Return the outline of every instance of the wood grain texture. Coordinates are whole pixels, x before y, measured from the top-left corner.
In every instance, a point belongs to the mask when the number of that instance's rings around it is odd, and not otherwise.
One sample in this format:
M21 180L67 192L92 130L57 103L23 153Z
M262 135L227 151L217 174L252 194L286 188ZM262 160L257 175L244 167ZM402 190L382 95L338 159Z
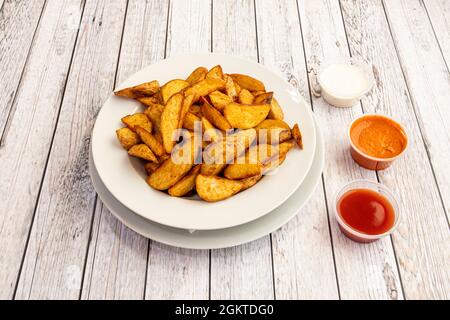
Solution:
M271 251L271 243L270 236L266 236L260 239L241 246L219 250L211 250L211 299L274 299ZM213 51L235 55L257 61L258 55L256 38L254 2L244 0L235 2L219 1L214 1L213 6ZM239 71L237 70L223 70L230 73Z
M25 257L16 297L20 299L55 299L75 299L79 298L83 273L91 227L95 198L95 194L88 173L88 157L91 131L97 112L112 91L117 67L117 55L119 51L126 6L126 1L101 1L87 0L73 61L54 139L36 211L28 248Z
M450 62L450 37L449 33L450 27L450 0L424 0L423 2L427 11L429 17L434 30L435 36L439 43L441 51L446 61L447 67L449 70Z
M139 235L125 226L113 216L105 206L97 199L92 238L90 245L83 286L82 299L142 299L145 291L148 247L149 240ZM158 61L164 58L168 7L168 1L152 1L130 0L128 5L116 81L118 85L132 74L145 66Z
M275 294L277 299L311 299L318 298L335 299L339 298L328 222L323 189L321 183L315 192L314 196L292 221L273 234L273 259L275 279ZM257 29L259 54L261 63L272 69L280 72L284 78L294 86L310 104L310 97L301 32L297 7L294 1L289 2L276 0L256 2ZM285 19L272 19L274 15Z
M429 156L445 207L447 215L450 220L450 178L448 174L448 165L450 157L450 114L449 110L450 100L450 74L436 39L426 11L422 4L418 0L413 1L386 1L384 6L400 60L401 67L404 74L428 156ZM448 37L450 37L450 28L448 31Z
M150 244L145 299L207 299L209 295L209 252L205 250L189 250L176 248L157 243L152 241ZM211 25L211 2L204 0L187 1L177 0L170 0L166 56L192 52L206 52L210 50L211 39L210 35Z
M41 0L31 1L24 0L20 1L0 1L0 94L0 135L2 134L13 105L14 100L33 39L45 2L45 0Z
M0 258L0 298L11 298L20 272L21 263L33 217L34 210L52 138L57 121L59 109L64 92L64 88L75 43L77 29L69 27L66 23L71 6L81 7L81 1L75 0L64 2L51 0L48 3L42 17L42 23L37 31L34 44L24 71L22 82L13 107L14 113L10 115L8 131L0 148L1 175L0 192Z
M399 265L405 297L409 299L417 299L448 298L449 290L449 281L448 254L450 250L450 235L446 218L416 117L422 122L420 114L415 114L407 86L404 80L400 62L399 62L381 1L342 1L343 14L352 54L358 57L363 57L372 63L377 81L372 93L362 100L366 112L377 112L390 115L404 124L409 135L410 143L409 151L390 168L379 172L379 180L398 195L403 216L397 230L392 236ZM398 15L394 19L400 23L408 17ZM354 23L355 21L365 21L370 23ZM406 45L404 38L400 45ZM405 38L411 36L404 33ZM426 71L421 71L423 77ZM427 126L434 126L430 122ZM404 63L401 55L400 60Z
M353 161L348 151L348 142L344 139L348 125L355 118L361 115L362 111L360 105L349 108L336 108L329 105L321 98L314 97L312 101L315 112L321 122L324 133L326 152L326 163L323 177L331 227L335 260L341 299L399 299L403 297L393 249L389 238L385 238L374 243L362 246L349 240L341 233L333 216L334 196L343 185L355 179L363 178L377 181L375 173L361 168ZM327 0L321 1L302 1L298 2L307 63L311 87L316 87L315 76L323 65L344 59L349 59L348 45L338 2Z

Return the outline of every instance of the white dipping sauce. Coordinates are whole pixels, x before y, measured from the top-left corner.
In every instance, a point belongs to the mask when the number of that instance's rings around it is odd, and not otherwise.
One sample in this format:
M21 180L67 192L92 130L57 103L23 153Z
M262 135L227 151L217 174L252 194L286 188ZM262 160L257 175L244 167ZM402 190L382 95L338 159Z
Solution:
M331 94L342 97L355 98L359 96L369 89L370 83L369 78L365 71L360 67L348 64L335 64L327 67L320 75L320 85Z

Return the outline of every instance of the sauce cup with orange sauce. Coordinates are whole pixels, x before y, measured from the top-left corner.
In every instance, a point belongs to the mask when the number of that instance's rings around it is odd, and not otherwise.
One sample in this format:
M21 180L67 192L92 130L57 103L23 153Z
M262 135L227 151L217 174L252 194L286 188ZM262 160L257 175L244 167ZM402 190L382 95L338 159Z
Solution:
M375 114L367 114L358 118L351 123L348 132L350 143L350 151L353 159L360 165L365 168L373 170L383 170L390 166L394 160L400 157L406 151L408 144L408 138L404 127L394 120L386 116Z

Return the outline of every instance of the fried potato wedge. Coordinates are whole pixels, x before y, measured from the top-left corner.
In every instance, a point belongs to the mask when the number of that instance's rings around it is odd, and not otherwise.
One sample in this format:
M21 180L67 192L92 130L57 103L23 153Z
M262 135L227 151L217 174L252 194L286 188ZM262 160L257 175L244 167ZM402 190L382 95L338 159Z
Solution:
M209 176L214 176L219 175L226 166L226 163L213 163L209 164L203 164L201 169L201 173L204 175Z
M137 98L136 100L140 102L146 106L149 106L155 104L159 104L159 99L154 96L149 96L151 97L145 97Z
M164 106L160 104L151 104L144 112L145 114L151 121L156 132L160 130L161 119L161 115L164 109Z
M226 93L232 101L236 101L241 90L241 89L233 80L229 75L225 74L224 76L225 84L225 91Z
M252 187L261 180L262 176L263 175L258 175L244 179L241 180L244 186L242 190L241 191L248 189Z
M164 155L165 154L165 150L163 146L158 140L158 139L149 132L141 127L140 126L136 126L136 132L139 136L142 142L150 148L155 155L159 157Z
M224 171L224 177L234 180L238 180L259 175L261 175L263 168L262 164L256 163L254 164L246 163L241 164L237 163L235 164L231 164L226 167Z
M297 125L296 123L292 129L292 134L297 144L300 148L301 149L303 149L303 144L301 131L300 130L298 124Z
M231 103L225 107L224 112L225 117L233 128L246 129L252 128L256 126L265 120L270 110L270 104L256 105L243 105L236 103Z
M214 202L223 200L228 198L236 194L245 188L244 183L240 182L242 181L231 180L214 176L206 176L201 174L196 177L196 189L199 196L204 200L208 202Z
M259 143L266 143L271 144L280 143L291 139L292 137L291 131L288 124L281 120L266 119L256 127L258 134L258 139Z
M184 98L183 94L179 93L175 93L169 100L161 115L161 131L163 140L163 144L165 149L167 153L171 153L175 142L174 138L175 131L179 128L180 118L180 113L182 106Z
M230 75L234 82L238 84L242 89L246 89L250 91L265 91L265 87L263 83L260 81L254 78L247 75L237 74L230 74Z
M202 97L201 100L203 103L201 107L202 113L204 117L216 127L224 131L232 129L232 127L225 117L216 109L208 103L208 101Z
M137 144L130 148L128 152L129 155L149 161L153 162L158 163L158 160L155 155L147 145L143 144Z
M205 117L202 117L201 122L202 120L203 130L206 141L212 141L214 142L220 140L222 135L223 134L219 133L218 129L213 126Z
M139 136L137 134L127 127L126 127L116 130L116 134L118 139L120 143L124 149L128 150L132 147L140 142Z
M187 81L179 79L175 79L168 82L161 88L161 93L164 106L165 105L166 105L171 97L176 94L180 92L186 88L190 86L190 83Z
M189 173L174 185L170 188L168 190L169 195L176 197L182 197L189 193L190 192L195 189L197 176L200 174L201 166L202 165L197 165L190 170Z
M221 112L223 112L224 108L230 103L234 100L229 96L219 91L215 91L211 93L210 92L209 97L210 99L212 104L215 108Z
M195 104L194 104L189 108L189 112L195 115L200 118L201 116L202 118L201 107L199 105Z
M223 76L224 76L222 68L220 65L218 65L214 67L207 73L206 78L213 79L222 79L223 81Z
M282 120L284 119L284 115L283 111L281 107L277 101L273 96L273 92L267 92L259 94L255 98L255 104L259 104L263 103L267 101L270 101L271 109L268 116L269 119Z
M189 96L185 96L180 112L178 128L181 128L183 124L184 118L193 103L194 97L193 95L187 95Z
M115 92L115 95L118 96L128 98L135 99L143 97L147 97L151 96L155 94L160 90L160 86L158 81L150 81L152 82L148 82L132 87L123 89Z
M160 165L159 163L149 162L144 165L144 168L147 174L147 176L150 175L158 169Z
M139 126L150 132L152 132L152 124L151 122L145 113L134 113L136 114L129 115L122 118L122 122L129 128L133 131L136 131L135 126Z
M251 92L246 89L242 89L239 94L239 95L238 99L239 103L249 105L253 104L255 98Z
M263 164L263 174L265 174L272 170L276 169L278 167L284 162L288 153L293 147L295 143L291 140L289 140L278 145L278 147L275 152L273 152L272 156L266 160Z
M211 78L207 78L203 80L198 82L185 90L185 94L188 95L193 95L195 96L194 101L195 103L201 97L209 95L212 92L218 90L223 90L225 87L225 82L221 79Z
M185 116L183 120L183 124L182 127L189 130L195 130L195 123L201 121L201 119L192 113L190 112L188 112Z
M204 80L208 72L208 70L204 67L199 67L193 71L186 80L190 85L192 85L200 81Z

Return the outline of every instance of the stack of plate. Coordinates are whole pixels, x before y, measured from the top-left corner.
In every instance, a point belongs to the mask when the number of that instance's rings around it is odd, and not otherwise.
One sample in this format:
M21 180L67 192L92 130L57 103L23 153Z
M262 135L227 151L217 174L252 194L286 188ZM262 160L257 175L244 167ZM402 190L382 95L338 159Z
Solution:
M190 54L168 59L143 69L129 78L121 87L126 87L157 79L162 83L175 78L184 78L198 66L212 67L220 64L225 72L249 74L263 81L268 89L274 92L285 113L285 121L289 124L299 123L302 131L304 146L303 151L297 148L290 152L282 166L273 173L265 177L255 186L225 201L213 203L182 198L174 198L164 193L154 190L147 185L142 164L136 159L130 158L117 141L115 130L122 126L120 119L127 115L138 111L142 106L135 102L111 96L100 111L93 131L89 166L92 180L97 193L108 209L121 221L130 228L146 237L166 244L184 248L207 249L228 247L237 245L257 239L277 229L294 217L312 194L320 178L324 161L324 150L323 139L319 128L316 124L309 106L293 87L276 74L259 64L226 55L214 54Z

